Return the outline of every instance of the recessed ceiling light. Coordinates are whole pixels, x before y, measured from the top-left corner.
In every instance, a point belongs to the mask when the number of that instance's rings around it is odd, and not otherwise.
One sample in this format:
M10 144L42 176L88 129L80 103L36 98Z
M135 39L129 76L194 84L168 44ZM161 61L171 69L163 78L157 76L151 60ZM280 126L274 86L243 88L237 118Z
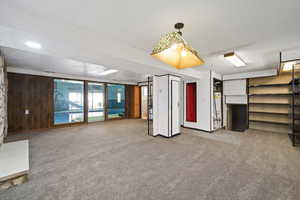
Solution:
M40 44L36 42L30 41L28 41L25 43L28 47L36 49L41 49L41 44Z
M111 69L109 70L104 71L98 74L101 76L103 76L107 75L118 72L118 70Z
M246 63L237 55L233 52L229 52L231 53L224 54L224 58L228 60L231 63L237 67L238 67L246 66Z
M295 66L296 62L287 62L283 64L283 71L288 71L292 70L294 64Z

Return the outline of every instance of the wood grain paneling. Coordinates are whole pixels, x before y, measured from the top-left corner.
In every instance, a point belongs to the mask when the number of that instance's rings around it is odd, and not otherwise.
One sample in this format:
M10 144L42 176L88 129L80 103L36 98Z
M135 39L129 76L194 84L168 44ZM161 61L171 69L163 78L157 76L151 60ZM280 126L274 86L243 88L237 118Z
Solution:
M288 85L283 85L281 86L264 87L255 87L249 88L249 92L250 96L252 94L290 94L291 92L291 87Z
M287 134L285 133L290 133L292 132L289 126L290 125L278 124L269 123L259 122L252 122L249 124L249 128L263 131L267 131L277 133L282 133Z
M274 95L275 96L249 96L249 103L253 103L270 104L289 104L290 102L291 96L287 95L282 95L278 96Z
M127 110L127 116L130 118L140 118L141 114L140 109L141 100L140 97L140 90L139 86L136 86L128 85L126 88Z
M267 113L282 114L288 114L289 112L289 105L285 105L267 104L250 104L249 107L249 112Z
M249 113L249 119L253 121L260 122L269 122L283 124L289 124L290 120L289 116L285 115L278 115L262 113Z
M140 118L141 116L141 91L139 86L134 86L134 96L133 111L134 114L133 115L134 118Z
M8 73L8 132L17 132L26 130L37 129L66 126L71 126L76 124L53 125L53 105L54 107L53 96L53 77L45 77L41 76L20 74L12 73ZM138 86L126 85L126 117L133 118L140 118L140 90ZM82 124L87 123L87 113L88 107L87 102L87 85L88 81L85 81L85 122L79 123ZM30 113L25 116L25 110L28 109ZM106 107L107 102L105 104Z
M280 84L289 84L292 79L291 73L284 73L277 76L266 77L260 78L253 78L249 79L249 86L265 85Z
M53 105L52 94L52 78L48 77L35 76L29 75L20 74L8 73L8 130L9 132L25 130L47 128L51 127L52 121L52 109ZM27 109L29 110L29 114L25 116L25 111Z

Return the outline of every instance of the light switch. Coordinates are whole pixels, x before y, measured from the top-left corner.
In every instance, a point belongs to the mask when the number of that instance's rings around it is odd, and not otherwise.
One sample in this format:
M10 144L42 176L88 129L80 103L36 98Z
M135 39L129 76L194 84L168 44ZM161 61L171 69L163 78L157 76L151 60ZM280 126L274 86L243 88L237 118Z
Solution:
M29 110L27 109L25 109L25 115L29 115Z

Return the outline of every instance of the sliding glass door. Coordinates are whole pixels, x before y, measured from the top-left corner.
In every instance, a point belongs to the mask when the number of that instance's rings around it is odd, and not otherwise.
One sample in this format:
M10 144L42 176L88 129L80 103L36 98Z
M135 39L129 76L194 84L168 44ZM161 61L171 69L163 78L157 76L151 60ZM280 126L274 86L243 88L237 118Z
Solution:
M125 87L124 85L112 84L107 84L107 113L108 119L118 118L126 116L125 115Z
M71 80L59 79L54 79L54 92L53 96L54 102L54 125L67 124L71 123L103 121L107 119L111 119L125 117L125 85L115 84L108 84L84 81ZM88 102L83 102L85 98Z
M84 82L82 81L68 80L58 79L54 79L54 123L55 125L62 124L70 123L83 122L84 120Z
M99 83L95 83L89 82L88 85L88 122L101 121L105 120L104 101L105 103L104 92L104 84Z

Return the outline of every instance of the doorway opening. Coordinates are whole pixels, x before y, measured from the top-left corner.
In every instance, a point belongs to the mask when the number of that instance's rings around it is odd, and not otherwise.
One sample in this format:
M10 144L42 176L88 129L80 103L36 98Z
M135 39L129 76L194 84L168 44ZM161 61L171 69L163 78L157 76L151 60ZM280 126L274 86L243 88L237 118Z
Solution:
M215 130L219 129L223 127L223 83L222 81L217 79L213 79L213 129Z

